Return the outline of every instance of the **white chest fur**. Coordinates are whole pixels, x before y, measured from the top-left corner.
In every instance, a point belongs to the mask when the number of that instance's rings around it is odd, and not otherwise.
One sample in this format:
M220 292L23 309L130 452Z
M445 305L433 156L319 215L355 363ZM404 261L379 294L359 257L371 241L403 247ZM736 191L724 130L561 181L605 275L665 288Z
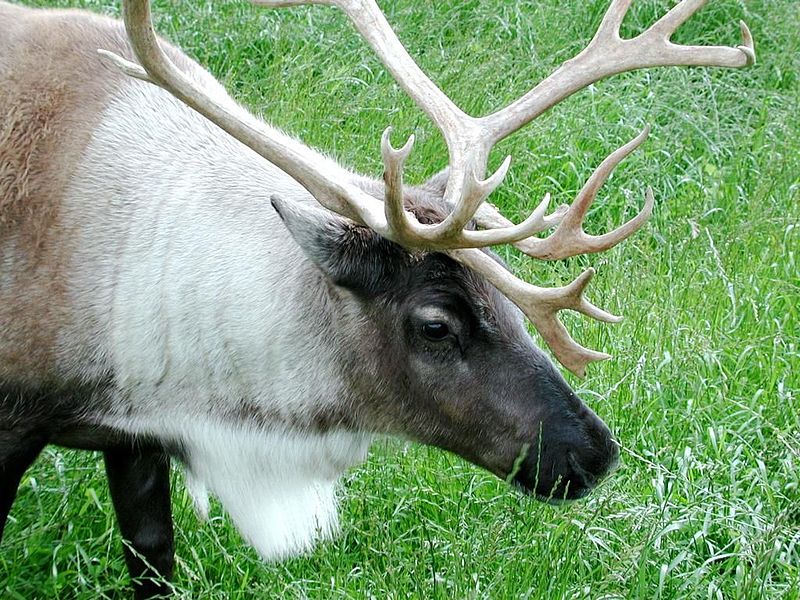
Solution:
M311 549L318 540L330 538L338 529L336 481L345 469L363 460L366 455L370 439L367 435L342 433L320 435L279 432L246 432L209 424L205 430L194 424L191 431L182 435L188 455L187 484L201 515L208 510L206 489L218 497L245 539L267 560L279 559Z

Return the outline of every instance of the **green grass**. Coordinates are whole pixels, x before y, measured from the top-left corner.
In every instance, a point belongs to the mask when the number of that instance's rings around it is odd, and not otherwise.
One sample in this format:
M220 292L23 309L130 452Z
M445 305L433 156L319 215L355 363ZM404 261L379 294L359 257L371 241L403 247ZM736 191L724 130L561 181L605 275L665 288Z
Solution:
M614 353L615 360L591 366L587 380L571 382L614 430L623 447L621 469L589 499L564 507L551 507L517 495L487 473L439 450L389 443L375 447L367 464L346 476L342 509L343 534L305 558L264 566L217 509L209 525L198 524L177 474L174 498L178 536L176 588L181 596L199 598L800 598L800 409L798 405L800 268L800 6L795 0L716 0L678 32L677 42L738 44L737 19L746 19L756 38L759 64L746 70L673 68L619 75L569 99L510 140L493 155L494 165L508 152L516 159L506 185L492 198L512 219L525 215L548 190L557 202L568 202L600 159L648 123L654 125L649 141L614 174L589 216L589 231L601 232L633 215L642 202L645 184L652 185L659 200L653 219L637 236L606 254L543 265L503 251L516 270L542 285L565 282L590 263L599 269L588 296L604 307L627 315L623 324L609 327L568 316L568 327L582 343ZM338 11L321 7L266 12L241 3L179 2L157 2L158 29L209 68L241 100L287 130L365 173L380 174L379 136L392 123L399 137L416 131L419 141L409 165L409 180L418 182L446 164L443 144L424 117L397 88ZM509 102L588 42L607 2L399 0L382 3L410 52L455 101L473 113L487 112ZM24 480L0 552L0 597L17 599L121 597L129 585L99 456L49 448ZM629 34L651 22L670 2L643 0L636 3L624 27ZM82 4L115 15L117 6L92 0Z

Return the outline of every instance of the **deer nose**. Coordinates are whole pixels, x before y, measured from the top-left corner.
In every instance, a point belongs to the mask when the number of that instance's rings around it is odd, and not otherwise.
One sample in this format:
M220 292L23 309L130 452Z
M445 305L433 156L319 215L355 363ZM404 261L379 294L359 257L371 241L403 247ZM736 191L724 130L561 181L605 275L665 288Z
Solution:
M590 490L617 467L619 460L619 447L605 423L590 409L586 408L581 416L584 421L583 426L586 437L586 443L570 448L567 454L567 462L577 489Z
M584 497L590 492L609 474L618 466L619 450L617 445L609 435L603 443L603 447L579 448L570 449L566 453L566 459L557 475L555 485L546 494L544 489L537 490L541 496L548 496L548 501L555 502L563 500L574 500Z
M566 500L575 500L585 496L618 465L619 447L605 423L589 408L582 405L569 421L569 425L556 436L544 439L540 446L541 451L532 453L523 464L523 469L515 476L515 482L527 492L535 494L539 499L555 503Z
M619 453L617 445L613 444L609 448L604 460L599 463L592 463L588 468L582 464L578 455L574 452L570 451L568 454L568 464L572 471L570 479L576 483L576 488L579 489L591 490L604 478L616 469L618 465Z

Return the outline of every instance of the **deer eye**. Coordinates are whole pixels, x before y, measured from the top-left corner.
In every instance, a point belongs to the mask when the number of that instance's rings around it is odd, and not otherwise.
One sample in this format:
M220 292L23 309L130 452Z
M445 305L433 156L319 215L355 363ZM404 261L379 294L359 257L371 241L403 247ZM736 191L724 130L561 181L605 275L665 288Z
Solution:
M428 322L423 324L422 329L423 336L432 341L441 341L448 337L450 333L448 325L442 322Z

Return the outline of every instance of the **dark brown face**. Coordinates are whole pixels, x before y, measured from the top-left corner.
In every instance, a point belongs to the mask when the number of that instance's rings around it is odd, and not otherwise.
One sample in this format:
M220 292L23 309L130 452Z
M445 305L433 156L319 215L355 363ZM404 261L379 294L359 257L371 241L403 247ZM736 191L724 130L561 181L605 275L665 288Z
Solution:
M413 254L363 228L321 212L276 205L293 235L313 261L353 303L359 325L348 350L348 371L352 371L355 408L362 416L361 421L376 432L396 434L452 451L544 500L580 499L617 464L618 448L605 424L576 396L550 360L533 343L518 309L481 277L439 252ZM425 219L432 209L414 209Z
M617 462L618 448L605 424L577 397L551 362L533 343L518 310L493 288L453 260L436 253L422 258L391 288L365 301L365 311L377 326L382 345L378 355L388 357L381 370L390 374L397 387L391 407L381 407L392 414L390 428L413 439L449 450L547 500L576 499L586 494Z

